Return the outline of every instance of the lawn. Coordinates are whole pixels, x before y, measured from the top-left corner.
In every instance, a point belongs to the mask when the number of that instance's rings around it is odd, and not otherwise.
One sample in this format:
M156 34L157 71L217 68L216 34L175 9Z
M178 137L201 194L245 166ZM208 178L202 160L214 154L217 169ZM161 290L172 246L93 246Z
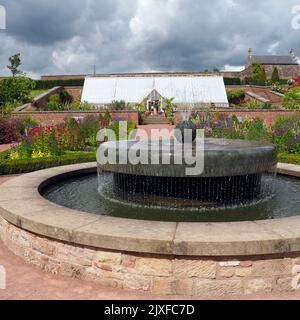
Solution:
M31 95L34 99L35 98L47 92L49 90L33 90L31 91Z

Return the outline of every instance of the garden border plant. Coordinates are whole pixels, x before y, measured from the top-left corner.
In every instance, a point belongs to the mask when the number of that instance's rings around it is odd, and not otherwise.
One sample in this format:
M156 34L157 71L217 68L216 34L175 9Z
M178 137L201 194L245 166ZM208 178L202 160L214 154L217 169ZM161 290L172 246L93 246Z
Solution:
M0 175L6 175L21 174L49 168L66 165L75 164L81 163L94 162L96 158L96 152L68 152L60 156L53 156L48 158L32 159L23 159L13 160L7 159L10 152L6 151L0 154Z

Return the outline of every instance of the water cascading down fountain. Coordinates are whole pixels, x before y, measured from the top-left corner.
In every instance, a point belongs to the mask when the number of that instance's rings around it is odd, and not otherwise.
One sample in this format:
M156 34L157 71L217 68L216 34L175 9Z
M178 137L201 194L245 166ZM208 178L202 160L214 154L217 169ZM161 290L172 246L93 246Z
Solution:
M260 197L262 189L262 177L264 173L274 172L277 164L275 146L266 143L240 140L210 139L196 138L196 128L191 122L185 121L176 126L175 138L170 141L159 140L151 141L131 141L105 142L100 148L100 155L116 154L116 162L112 163L102 158L98 162L99 171L113 173L113 191L124 198L128 197L133 202L136 196L147 198L153 196L168 199L183 199L187 201L198 201L205 204L221 205L234 205L252 202ZM135 154L144 159L149 159L143 163L131 163L128 159L129 154ZM192 161L203 165L201 171L193 170ZM166 159L171 160L166 163Z

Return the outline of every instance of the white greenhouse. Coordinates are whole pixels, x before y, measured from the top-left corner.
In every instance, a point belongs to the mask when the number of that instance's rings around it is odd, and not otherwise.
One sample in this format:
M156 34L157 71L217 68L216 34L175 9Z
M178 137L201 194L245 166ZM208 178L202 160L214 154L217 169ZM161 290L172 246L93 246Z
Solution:
M82 102L86 102L100 106L110 105L113 101L118 101L122 100L130 104L135 104L145 102L148 106L155 102L162 104L163 100L173 98L176 105L183 107L188 104L199 105L213 105L216 107L229 107L224 81L222 76L212 75L188 75L182 76L166 75L160 76L144 74L146 76L108 76L86 77L82 95Z

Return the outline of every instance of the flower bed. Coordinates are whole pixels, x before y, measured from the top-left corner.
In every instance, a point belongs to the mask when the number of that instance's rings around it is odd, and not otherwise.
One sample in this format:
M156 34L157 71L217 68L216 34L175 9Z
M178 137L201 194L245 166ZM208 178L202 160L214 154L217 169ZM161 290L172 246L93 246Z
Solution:
M89 116L87 117L76 117L67 119L63 122L57 125L47 126L35 126L28 128L21 138L19 142L10 152L9 159L14 160L48 158L62 155L67 151L95 151L98 146L98 142L96 140L96 136L99 130L105 126L109 125L109 121L101 117L93 116Z
M12 130L15 134L11 141L17 141L11 150L5 152L0 155L0 175L21 173L33 171L61 165L95 161L96 157L96 150L99 145L96 138L100 129L107 127L118 133L119 123L116 121L111 122L109 113L105 115L69 118L57 125L42 126L35 123L27 126L23 126L21 132L17 134ZM137 126L133 123L128 123L128 131L127 136Z
M225 113L204 114L202 113L193 113L191 119L197 126L197 128L205 130L205 136L207 137L233 139L241 139L263 141L267 141L276 145L279 151L278 160L279 162L295 164L300 164L300 116L296 115L287 117L279 117L272 126L271 128L267 127L260 118L252 119L254 120L247 119L243 121L235 116L229 116Z
M251 120L247 119L243 121L234 115L235 116L229 116L224 113L213 113L215 114L208 113L204 114L196 112L192 114L191 119L196 125L198 129L204 129L206 137L218 138L233 139L260 140L264 140L268 141L271 137L270 133L262 120L258 118Z

